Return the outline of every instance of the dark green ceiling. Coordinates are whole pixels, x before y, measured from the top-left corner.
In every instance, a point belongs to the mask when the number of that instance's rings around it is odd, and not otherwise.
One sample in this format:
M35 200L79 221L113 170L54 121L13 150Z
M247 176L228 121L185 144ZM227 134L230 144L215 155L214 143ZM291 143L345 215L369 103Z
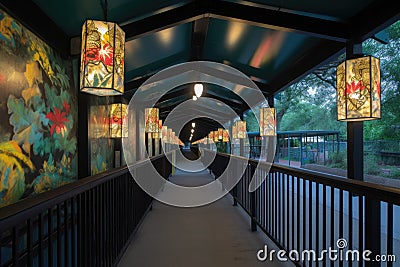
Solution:
M107 16L108 20L117 22L126 33L125 76L125 89L127 97L131 96L140 85L157 72L179 63L197 60L207 60L229 65L241 71L253 80L266 96L272 96L313 70L335 58L351 43L364 41L400 18L400 1L386 0L309 0L305 1L293 0L159 0L108 0ZM70 44L79 42L83 22L87 19L104 20L104 0L71 0L67 1L43 0L0 0L0 6L18 19L65 57L79 57L79 51L71 52ZM174 89L160 105L166 114L180 103L192 97L193 92L189 84ZM247 108L245 104L217 86L208 86L207 94L224 102L228 105L233 105L239 114Z

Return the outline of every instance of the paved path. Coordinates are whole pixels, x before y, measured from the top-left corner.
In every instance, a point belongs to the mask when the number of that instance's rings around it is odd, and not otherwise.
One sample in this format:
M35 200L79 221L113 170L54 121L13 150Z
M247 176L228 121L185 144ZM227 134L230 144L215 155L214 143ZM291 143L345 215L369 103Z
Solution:
M273 245L262 232L250 232L249 217L238 207L232 206L232 199L229 195L211 204L195 208L179 208L170 206L154 201L152 210L148 213L120 262L118 266L163 267L205 267L222 267L226 266L233 267L269 266L273 267L284 266L295 266L290 263L280 263L276 259L271 262L259 262L255 253L267 244L273 250ZM177 170L171 181L177 184L188 186L196 186L210 182L212 178L206 170L195 173L181 171Z

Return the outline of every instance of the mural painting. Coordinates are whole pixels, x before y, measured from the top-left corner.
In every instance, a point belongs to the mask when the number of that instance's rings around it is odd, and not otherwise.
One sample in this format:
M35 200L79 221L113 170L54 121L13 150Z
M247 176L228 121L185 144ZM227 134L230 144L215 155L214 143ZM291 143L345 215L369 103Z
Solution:
M63 60L45 43L15 20L0 9L0 156L0 207L13 203L22 198L61 186L76 179L77 175L77 147L76 132L77 110L77 93L73 82L71 62Z

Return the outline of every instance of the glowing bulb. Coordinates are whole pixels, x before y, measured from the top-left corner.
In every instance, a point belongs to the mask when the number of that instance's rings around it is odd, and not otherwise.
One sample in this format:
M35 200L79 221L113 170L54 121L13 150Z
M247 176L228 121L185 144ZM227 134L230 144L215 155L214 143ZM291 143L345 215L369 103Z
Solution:
M192 99L195 101L197 100L197 97L194 95Z
M194 131L194 129L191 129L191 133L195 132Z
M192 122L191 126L192 124L192 128L195 128L195 122Z
M196 83L194 87L195 94L197 97L198 98L202 95L203 89L203 85L200 83Z

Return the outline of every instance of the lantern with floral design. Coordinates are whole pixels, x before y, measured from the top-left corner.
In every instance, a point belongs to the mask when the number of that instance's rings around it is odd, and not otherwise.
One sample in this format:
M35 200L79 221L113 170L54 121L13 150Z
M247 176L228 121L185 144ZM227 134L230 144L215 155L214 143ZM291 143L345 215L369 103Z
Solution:
M237 138L240 139L245 139L246 137L246 121L238 121L236 122L237 132Z
M379 119L381 118L381 94L380 71L380 62L377 58L370 56L361 57L347 60L341 63L337 68L337 113L339 121L359 121Z
M275 136L276 134L276 115L275 108L270 108L266 107L260 109L260 136Z
M110 117L110 129L111 137L114 138L128 137L128 131L127 110L128 106L125 104L120 103L116 104L112 104L111 106Z
M159 131L159 113L158 108L146 108L145 111L145 132L150 133L154 133Z
M124 90L124 58L125 34L117 24L111 22L91 20L87 20L84 24L82 28L81 66L80 75L80 87L81 91L100 96L115 95L123 94Z

